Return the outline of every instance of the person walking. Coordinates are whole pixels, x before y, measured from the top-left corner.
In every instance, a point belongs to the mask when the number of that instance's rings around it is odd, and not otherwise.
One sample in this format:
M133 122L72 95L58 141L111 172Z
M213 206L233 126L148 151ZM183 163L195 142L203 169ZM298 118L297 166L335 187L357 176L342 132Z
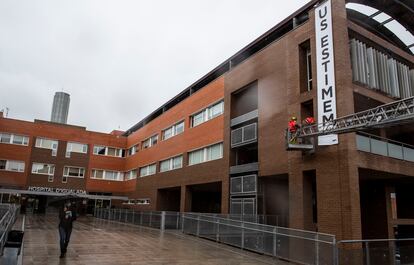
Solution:
M59 221L60 219L59 225L60 247L61 252L60 257L60 258L64 258L67 251L67 249L69 242L72 230L72 224L76 219L76 213L72 207L71 209L71 203L66 203L59 213Z

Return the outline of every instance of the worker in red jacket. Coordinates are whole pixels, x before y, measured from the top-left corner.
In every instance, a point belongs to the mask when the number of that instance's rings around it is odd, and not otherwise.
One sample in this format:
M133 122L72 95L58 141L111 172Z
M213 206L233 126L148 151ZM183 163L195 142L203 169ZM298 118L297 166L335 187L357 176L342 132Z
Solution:
M311 116L310 116L306 118L305 119L303 123L305 124L303 125L311 125L315 123L315 119Z
M293 115L288 123L288 128L290 135L290 143L296 143L296 138L295 134L296 132L299 128L300 127L298 123L297 122L297 118L294 116Z

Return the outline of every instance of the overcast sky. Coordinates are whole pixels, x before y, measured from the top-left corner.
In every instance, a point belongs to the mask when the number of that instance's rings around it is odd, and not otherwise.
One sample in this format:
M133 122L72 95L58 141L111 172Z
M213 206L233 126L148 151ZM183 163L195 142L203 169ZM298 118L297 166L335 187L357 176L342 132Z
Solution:
M77 0L66 1L0 0L0 110L9 107L9 117L26 120L40 119L49 120L54 93L63 90L71 95L68 123L85 126L90 130L106 132L116 129L126 130L266 31L305 4L307 0L279 1L271 0L210 0L206 1L184 0L165 1L155 0L113 1L99 0L93 1Z

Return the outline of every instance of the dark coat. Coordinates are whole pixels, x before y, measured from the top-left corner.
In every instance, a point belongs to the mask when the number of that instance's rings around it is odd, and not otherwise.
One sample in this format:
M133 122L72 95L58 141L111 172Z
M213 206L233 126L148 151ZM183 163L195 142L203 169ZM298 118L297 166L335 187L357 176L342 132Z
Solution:
M72 208L70 208L65 211L63 207L59 213L59 221L60 219L59 227L61 227L65 229L66 230L72 229L72 225L73 221L75 221L77 216L76 215L76 211Z

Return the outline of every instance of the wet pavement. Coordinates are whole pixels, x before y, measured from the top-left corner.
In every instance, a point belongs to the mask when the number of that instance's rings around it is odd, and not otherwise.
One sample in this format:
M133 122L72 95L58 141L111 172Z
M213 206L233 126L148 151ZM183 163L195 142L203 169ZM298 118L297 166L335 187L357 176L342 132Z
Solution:
M118 265L147 264L151 265L168 264L203 264L207 265L220 264L226 265L275 264L283 265L287 263L265 256L237 249L229 246L182 234L178 231L169 231L163 232L159 230L127 224L97 219L90 217L81 217L75 222L66 257L59 260L60 252L59 248L58 217L53 215L39 216L27 215L26 220L24 242L23 265L67 264L86 265L101 265L114 264Z

